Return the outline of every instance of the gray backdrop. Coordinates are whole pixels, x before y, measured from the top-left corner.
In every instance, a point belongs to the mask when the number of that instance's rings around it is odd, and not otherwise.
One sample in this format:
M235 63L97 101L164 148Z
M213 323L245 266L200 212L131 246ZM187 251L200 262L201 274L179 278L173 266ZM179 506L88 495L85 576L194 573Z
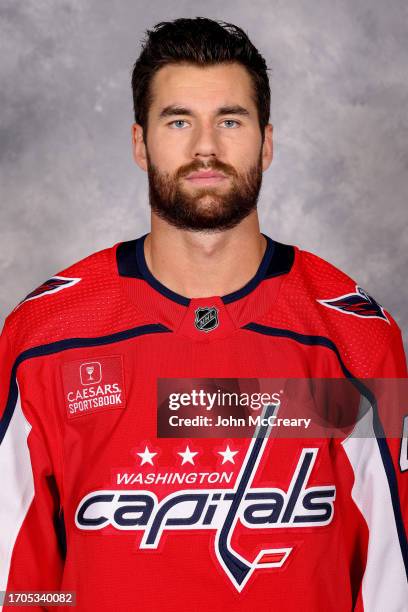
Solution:
M262 230L281 242L295 243L322 256L347 272L394 315L407 338L408 325L406 272L408 265L407 199L408 121L407 43L408 7L406 0L322 1L271 0L183 1L168 3L122 0L0 0L0 142L1 165L0 322L24 295L56 272L94 251L149 231L146 175L134 165L131 154L130 126L133 121L130 76L145 29L160 21L183 16L205 16L233 22L245 29L271 67L272 106L270 119L274 125L275 159L265 174L259 208Z

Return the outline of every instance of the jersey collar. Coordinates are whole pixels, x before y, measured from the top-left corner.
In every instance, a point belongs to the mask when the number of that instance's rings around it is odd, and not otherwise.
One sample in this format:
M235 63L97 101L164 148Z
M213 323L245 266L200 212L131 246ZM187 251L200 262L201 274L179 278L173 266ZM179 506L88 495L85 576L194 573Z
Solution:
M141 279L145 281L156 291L177 303L188 307L192 298L185 297L171 290L154 277L148 268L144 253L144 242L148 234L146 234L136 239L120 243L116 251L116 258L118 273L121 276ZM224 304L229 304L244 297L250 293L265 279L288 273L293 265L294 255L294 247L274 241L267 234L261 233L266 239L267 245L262 259L254 276L240 289L220 297Z

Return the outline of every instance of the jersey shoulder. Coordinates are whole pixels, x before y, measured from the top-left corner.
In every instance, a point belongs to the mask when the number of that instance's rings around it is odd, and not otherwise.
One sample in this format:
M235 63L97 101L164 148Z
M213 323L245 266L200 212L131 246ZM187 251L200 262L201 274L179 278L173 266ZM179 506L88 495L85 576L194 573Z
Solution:
M303 334L327 338L336 346L344 361L353 370L367 377L371 376L376 369L375 365L393 342L401 338L400 329L392 316L365 287L334 265L321 257L306 250L294 246L295 254L293 266L282 285L278 302L278 312L282 324Z
M352 319L339 318L347 326L354 321L377 324L376 322L381 321L393 328L396 324L390 313L367 291L362 287L360 283L331 263L311 252L299 249L299 272L302 277L306 288L309 292L312 303L316 302L325 308L344 315L348 315Z
M27 295L7 317L4 326L15 347L15 352L19 353L26 349L51 343L68 338L102 336L113 332L122 325L126 325L123 321L134 317L137 321L139 314L135 306L126 300L118 282L115 266L115 257L117 244L93 253L67 267L46 280Z

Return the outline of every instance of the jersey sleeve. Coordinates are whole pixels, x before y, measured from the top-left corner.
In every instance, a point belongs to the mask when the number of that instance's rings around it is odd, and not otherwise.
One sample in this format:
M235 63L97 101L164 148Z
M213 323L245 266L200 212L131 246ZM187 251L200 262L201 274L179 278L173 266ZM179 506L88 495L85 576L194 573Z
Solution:
M404 404L408 414L407 380L407 364L400 331L396 324L386 350L378 361L369 386L373 396L369 396L371 408L361 420L362 429L346 440L343 445L352 467L355 479L352 491L352 497L364 518L368 529L368 545L365 569L356 604L354 608L355 612L368 612L380 610L404 610L408 601L408 547L407 542L408 522L408 471L402 455L406 446L403 439L404 417Z
M5 324L0 337L0 472L1 476L0 497L0 591L13 590L35 591L58 590L64 563L65 545L60 498L55 476L56 472L38 415L42 406L34 406L36 392L25 394L18 374L23 364L27 369L29 359L24 359L24 355L16 355L11 343L10 335ZM17 606L9 607L5 601L3 609L15 610Z

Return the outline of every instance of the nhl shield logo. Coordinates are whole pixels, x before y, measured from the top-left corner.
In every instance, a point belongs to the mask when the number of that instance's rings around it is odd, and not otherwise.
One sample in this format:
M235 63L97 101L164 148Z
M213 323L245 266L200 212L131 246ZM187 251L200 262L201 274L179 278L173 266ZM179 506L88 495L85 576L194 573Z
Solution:
M214 329L218 326L219 322L218 317L218 309L213 306L209 307L200 307L195 310L195 327L200 331L208 332Z

